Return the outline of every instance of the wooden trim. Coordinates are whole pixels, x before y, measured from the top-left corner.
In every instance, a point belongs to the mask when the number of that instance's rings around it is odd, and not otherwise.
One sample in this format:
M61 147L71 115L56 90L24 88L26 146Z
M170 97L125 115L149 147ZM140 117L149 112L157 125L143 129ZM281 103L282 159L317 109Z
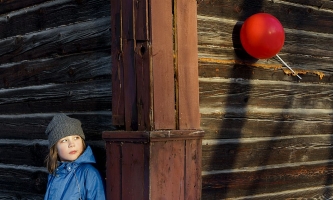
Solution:
M150 20L151 29L152 55L151 57L152 61L153 87L153 112L154 130L165 129L176 129L175 120L175 105L174 82L173 46L173 26L172 5L172 1L151 0L150 9L151 13Z
M124 92L122 88L124 79L123 77L124 73L123 65L122 61L121 36L121 7L121 1L115 0L111 2L111 31L111 43L112 41L111 50L112 74L112 119L113 125L124 125L125 114L124 99Z
M162 131L104 131L102 134L103 139L108 142L115 141L120 141L127 142L125 141L136 142L145 142L163 140L181 140L196 139L201 138L205 135L203 130L164 130Z
M197 13L197 0L177 0L175 8L176 12L176 57L176 63L178 71L177 75L178 91L178 123L179 129L196 129L200 128L199 98L198 64L197 27L196 13Z

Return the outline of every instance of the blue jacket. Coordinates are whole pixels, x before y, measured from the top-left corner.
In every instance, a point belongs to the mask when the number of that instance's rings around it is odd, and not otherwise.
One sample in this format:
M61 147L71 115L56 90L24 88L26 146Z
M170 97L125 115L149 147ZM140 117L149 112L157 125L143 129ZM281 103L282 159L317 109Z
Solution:
M76 200L80 199L85 200L105 200L105 195L104 186L100 175L98 171L92 164L96 162L91 149L88 145L83 154L76 160L72 162L64 162L60 164L56 170L56 174L49 174L48 179L47 190L45 195L44 200Z

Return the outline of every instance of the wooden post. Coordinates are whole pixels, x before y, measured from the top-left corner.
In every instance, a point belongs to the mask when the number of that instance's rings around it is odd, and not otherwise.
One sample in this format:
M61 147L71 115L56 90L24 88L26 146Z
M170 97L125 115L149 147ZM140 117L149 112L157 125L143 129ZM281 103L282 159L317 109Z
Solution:
M197 0L173 0L169 1L153 0L111 0L112 72L112 102L113 124L125 127L120 131L104 131L103 136L106 142L107 160L107 182L106 186L108 199L136 199L152 199L201 199L201 143L204 132L200 128L197 44Z

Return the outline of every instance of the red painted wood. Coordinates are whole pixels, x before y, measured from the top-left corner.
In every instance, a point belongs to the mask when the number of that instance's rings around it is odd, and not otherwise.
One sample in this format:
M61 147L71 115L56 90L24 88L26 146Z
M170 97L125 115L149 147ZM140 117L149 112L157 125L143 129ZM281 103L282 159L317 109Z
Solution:
M134 2L134 12L135 30L135 39L138 40L142 41L146 41L149 39L148 34L148 0L137 0L135 1Z
M121 2L117 0L111 0L111 27L111 41L112 43L111 48L112 70L112 117L113 125L124 125L125 114L124 100L123 81L123 69L122 56L120 42L121 32L120 27L121 29L120 21L121 15L120 11L121 9L120 4Z
M145 186L144 183L144 170L145 164L144 155L145 157L144 150L144 144L140 143L124 143L121 145L122 153L122 176L121 180L122 186L122 199L127 200L133 200L144 199Z
M134 41L132 40L123 40L123 49L124 57L123 55L124 71L124 93L125 99L124 97L125 115L125 128L127 131L136 130L138 125L137 118L138 120L137 112L136 95L137 97L136 90L136 76L135 72L134 53L133 48L134 50Z
M185 164L186 162L185 171L185 200L200 200L201 198L201 171L202 173L201 161L202 153L202 141L200 140L186 140L185 142L186 150L185 155L186 153L185 160L186 158Z
M116 186L122 185L121 189L118 188L118 192L121 193L122 199L153 199L200 199L201 193L201 142L203 131L175 130L171 131L153 131L149 132L141 131L131 131L103 132L103 137L107 142L107 157L114 160L107 160L108 177L116 173L112 179L107 179L107 187L108 191ZM119 193L108 193L112 195L119 196Z
M141 42L137 41L136 46L135 60L135 64L137 83L137 98L138 126L138 131L148 130L152 130L151 123L151 113L152 108L151 99L150 93L151 95L150 72L150 50L148 46L148 42L145 41Z
M175 118L175 105L174 82L173 47L173 26L172 5L172 1L151 0L150 9L151 15L150 17L152 50L151 54L152 56L153 94L153 114L154 128L155 130L164 129L176 129Z
M133 0L122 0L122 18L121 16L122 23L122 46L124 69L124 93L125 99L124 97L125 115L125 129L130 131L133 130L137 130L137 118L136 95L136 76L135 72L134 51L134 42L133 11Z
M122 189L121 184L122 186L121 179L121 172L122 174L121 165L121 147L119 144L115 143L108 143L107 141L106 148L107 159L106 164L107 168L106 169L106 180L107 184L106 191L107 199L110 200L121 200L121 193Z
M151 146L151 167L150 171L151 177L151 199L183 199L184 195L184 168L185 164L184 155L185 150L184 145L184 141L170 141L164 142L154 142Z
M179 129L196 129L200 128L199 101L198 63L197 30L197 22L196 18L197 8L197 0L176 0L176 32L177 39L176 43L178 78L178 119Z

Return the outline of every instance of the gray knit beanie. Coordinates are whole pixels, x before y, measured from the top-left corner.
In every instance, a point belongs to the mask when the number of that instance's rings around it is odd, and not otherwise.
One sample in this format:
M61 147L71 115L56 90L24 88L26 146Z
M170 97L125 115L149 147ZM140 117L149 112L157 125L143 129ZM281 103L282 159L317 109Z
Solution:
M49 145L49 149L61 139L61 138L73 135L78 135L83 139L85 139L85 136L81 127L81 123L78 119L71 118L62 113L54 116L52 120L49 124L45 132L48 137Z

